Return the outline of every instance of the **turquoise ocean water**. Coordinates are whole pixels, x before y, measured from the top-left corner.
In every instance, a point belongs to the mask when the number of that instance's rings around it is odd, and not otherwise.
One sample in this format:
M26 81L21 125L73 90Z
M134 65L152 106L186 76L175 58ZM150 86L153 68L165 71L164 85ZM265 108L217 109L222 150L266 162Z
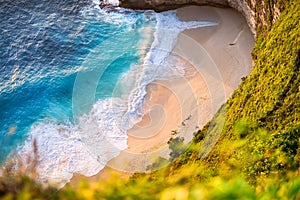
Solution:
M100 171L110 159L116 156L127 147L127 136L126 131L134 125L143 115L142 106L146 91L145 86L156 79L164 79L183 74L181 70L165 63L180 31L191 28L214 25L208 22L182 22L177 19L175 11L156 13L152 11L134 11L120 8L116 8L112 11L99 8L98 3L86 0L0 0L0 69L0 161L3 165L10 156L17 156L26 163L26 158L32 154L33 150L32 144L33 140L37 141L39 157L37 169L40 181L45 182L50 181L63 184L69 180L75 172L88 176L93 175Z

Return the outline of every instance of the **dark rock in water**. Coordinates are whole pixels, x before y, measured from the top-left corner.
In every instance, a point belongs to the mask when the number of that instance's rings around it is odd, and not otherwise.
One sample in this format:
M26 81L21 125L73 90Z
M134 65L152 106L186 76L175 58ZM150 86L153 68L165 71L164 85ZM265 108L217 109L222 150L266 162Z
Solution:
M105 3L103 2L100 2L99 6L101 9L107 7L105 6L109 6Z
M117 8L119 7L115 6L114 6L110 4L108 4L104 2L100 2L99 6L101 9L105 9L105 11L110 12L119 12Z
M121 7L114 5L110 4L106 1L102 1L104 0L100 1L99 7L102 9L105 9L105 11L110 12L114 12L128 14L130 14L135 11L127 9L118 9Z
M109 1L101 0L99 4L99 6L102 10L103 9L105 8L108 12L112 11L116 11L116 7L118 6L114 5L113 5L109 3L107 2Z

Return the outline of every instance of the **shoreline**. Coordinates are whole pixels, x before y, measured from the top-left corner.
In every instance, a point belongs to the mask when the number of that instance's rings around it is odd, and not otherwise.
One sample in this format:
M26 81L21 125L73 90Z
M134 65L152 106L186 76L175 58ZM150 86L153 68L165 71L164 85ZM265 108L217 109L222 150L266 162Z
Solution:
M177 135L185 137L187 141L192 139L194 131L201 129L212 117L226 100L230 97L232 93L239 85L242 77L249 75L252 68L251 50L254 44L254 39L245 19L241 14L234 10L229 8L218 8L205 6L201 7L197 6L190 6L177 9L177 14L180 19L184 21L190 21L194 20L205 21L217 21L219 25L212 27L205 27L183 31L178 37L176 45L173 50L173 54L168 58L175 60L176 65L185 66L185 77L164 81L155 81L147 86L147 100L144 106L145 113L143 119L128 131L128 148L122 151L120 155L110 161L103 170L93 177L85 178L90 181L99 181L109 173L119 171L123 174L130 174L137 171L146 171L146 167L158 156L166 156L169 152L167 142L171 136L171 132L174 130L181 132ZM71 181L71 186L80 179L76 176Z

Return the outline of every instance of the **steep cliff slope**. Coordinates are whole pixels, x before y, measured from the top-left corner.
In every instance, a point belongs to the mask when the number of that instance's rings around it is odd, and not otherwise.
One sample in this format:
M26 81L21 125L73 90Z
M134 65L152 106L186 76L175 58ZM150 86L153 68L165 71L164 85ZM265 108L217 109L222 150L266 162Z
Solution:
M226 111L226 119L224 128L221 137L213 151L205 158L198 162L204 164L206 169L212 170L214 173L219 174L218 169L225 166L232 169L239 168L239 173L244 174L247 180L254 183L262 176L273 174L284 174L291 170L295 170L299 169L300 137L300 70L300 24L299 20L300 14L300 6L294 2L288 7L269 32L259 35L253 53L255 66L249 77L246 78L220 112ZM192 150L180 158L174 166L174 169L184 163L188 163L192 160L197 160L197 154ZM207 134L206 130L208 126L204 130L197 132L194 143L201 146L203 135ZM214 119L219 119L217 115Z

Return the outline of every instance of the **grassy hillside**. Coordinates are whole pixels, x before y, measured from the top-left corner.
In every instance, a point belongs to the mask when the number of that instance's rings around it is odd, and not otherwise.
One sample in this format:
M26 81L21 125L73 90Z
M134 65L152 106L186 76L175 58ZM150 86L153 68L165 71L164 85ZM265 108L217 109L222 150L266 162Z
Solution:
M121 179L116 175L109 179L96 183L80 183L77 189L66 188L58 192L51 188L42 189L28 178L17 178L8 172L4 178L0 178L0 199L95 199L229 199L300 199L300 90L300 7L299 0L291 1L271 30L266 35L258 37L253 53L255 66L250 76L243 80L242 84L215 117L211 124L196 133L194 140L189 149L169 166L150 175L140 174L134 175L129 181ZM207 156L200 157L201 149L205 139L209 134L210 127L217 127L222 115L226 116L225 123L218 142Z

